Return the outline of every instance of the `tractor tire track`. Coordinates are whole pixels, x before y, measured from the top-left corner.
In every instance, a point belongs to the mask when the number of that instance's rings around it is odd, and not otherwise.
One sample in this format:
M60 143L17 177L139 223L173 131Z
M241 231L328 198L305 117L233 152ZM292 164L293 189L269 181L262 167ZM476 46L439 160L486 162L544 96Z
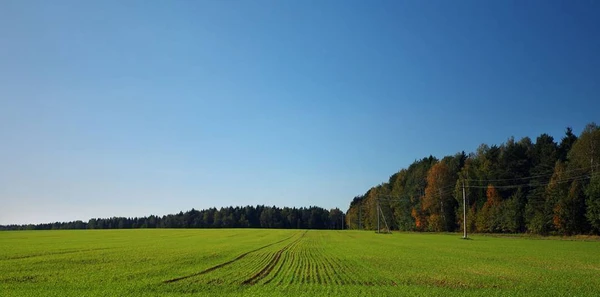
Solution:
M295 234L286 238L266 245L244 253L231 260L219 264L208 268L199 272L184 276L163 281L165 284L176 282L194 277L208 273L233 263L240 260L249 254L269 247L274 245L288 240L297 235ZM304 236L303 233L300 238Z
M282 248L276 252L267 265L257 273L248 279L242 282L243 285L253 285L270 274L278 263L281 257L282 253L297 244L303 238L307 231L305 231L299 238L293 241Z
M113 249L111 248L90 248L92 249L73 250L61 251L57 251L38 254L21 255L4 258L0 258L0 261L17 260L30 258L39 257L44 257L51 256L68 254L75 253L81 253L95 251L106 250Z
M280 284L283 280L283 277L285 274L293 269L292 267L286 268L286 263L291 263L293 266L294 260L293 262L294 256L294 251L298 246L299 242L302 237L300 237L296 243L291 245L287 250L288 252L282 255L284 256L279 263L275 265L275 267L271 274L270 272L267 279L266 277L264 284L268 284L277 279L279 275L283 276L278 280Z

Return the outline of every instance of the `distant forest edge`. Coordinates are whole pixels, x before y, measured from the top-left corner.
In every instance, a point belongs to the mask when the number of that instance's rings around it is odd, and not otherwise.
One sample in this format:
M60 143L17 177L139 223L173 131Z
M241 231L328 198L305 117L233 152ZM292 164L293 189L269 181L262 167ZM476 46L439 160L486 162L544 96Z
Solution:
M392 175L389 180L368 190L365 194L354 198L346 215L346 223L350 229L377 229L378 203L382 221L384 217L390 229L412 231L454 232L463 229L463 182L467 201L467 228L470 232L556 234L568 235L579 234L600 234L600 129L594 122L587 125L578 138L569 127L559 144L552 137L544 133L537 138L534 144L528 136L517 141L511 138L501 145L480 145L476 152L467 154L463 152L438 159L432 156L416 161L407 168Z
M346 214L338 209L327 210L319 207L299 208L256 206L213 208L199 211L194 209L176 214L135 218L116 217L103 219L91 219L87 222L79 221L56 223L0 226L0 230L100 229L141 228L270 228L337 229L343 228L373 230L377 228L378 211L391 230L414 231L452 232L463 229L463 183L467 204L467 228L470 232L556 234L568 235L581 234L600 234L600 128L594 123L589 123L577 138L569 127L559 144L550 135L541 133L534 143L528 136L517 141L511 138L501 145L480 145L476 152L468 154L463 152L440 159L430 156L416 161L408 167L390 176L389 180L368 190L365 194L354 198Z
M258 206L211 208L199 211L194 209L186 212L161 216L152 215L145 217L125 218L127 217L97 218L91 219L87 222L80 221L19 225L0 225L0 230L49 230L72 229L122 229L145 228L277 228L300 229L341 229L343 221L343 212L336 208L329 210L314 206L306 208L292 208L286 207L282 208L258 205Z

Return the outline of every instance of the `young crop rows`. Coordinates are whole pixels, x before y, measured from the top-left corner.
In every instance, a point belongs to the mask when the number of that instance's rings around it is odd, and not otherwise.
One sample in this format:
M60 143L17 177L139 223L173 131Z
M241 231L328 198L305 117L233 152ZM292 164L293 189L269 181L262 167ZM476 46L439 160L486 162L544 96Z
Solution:
M600 241L489 237L474 235L472 240L460 240L460 234L417 234L413 233L377 234L373 232L351 231L283 230L252 229L186 230L163 229L157 230L41 231L0 232L0 296L261 296L395 296L399 295L488 296L538 296L557 295L598 296L600 292Z
M367 268L357 261L346 261L332 252L328 252L321 244L319 238L305 236L308 231L302 231L283 240L271 243L240 255L232 260L221 263L193 274L166 280L165 283L188 282L203 284L249 285L266 284L287 285L300 284L343 285L394 285L395 281L378 278L371 278L362 272Z

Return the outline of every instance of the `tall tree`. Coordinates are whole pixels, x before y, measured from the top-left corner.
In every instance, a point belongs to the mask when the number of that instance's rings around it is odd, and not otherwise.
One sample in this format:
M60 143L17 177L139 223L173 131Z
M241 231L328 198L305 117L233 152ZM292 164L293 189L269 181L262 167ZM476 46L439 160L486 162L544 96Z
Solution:
M586 210L583 189L580 181L576 180L569 185L565 182L565 186L569 187L566 195L563 194L559 197L554 209L553 223L558 232L562 234L569 235L581 233L585 232L587 228L587 223L585 219Z
M558 157L560 161L566 162L568 159L568 154L576 140L577 140L577 135L573 134L572 129L571 127L567 127L565 132L565 136L562 138L558 148Z
M600 233L600 173L595 173L592 177L590 182L586 190L586 205L587 207L586 216L589 223L597 235Z
M425 189L425 194L422 206L424 211L429 217L428 224L431 231L450 231L450 227L454 222L453 218L448 218L447 213L454 212L452 208L450 212L450 201L452 201L452 188L454 185L454 179L453 179L449 168L445 161L441 161L432 166L427 175L427 185Z
M532 161L533 165L530 171L530 178L523 181L529 184L531 189L527 196L526 217L527 227L530 232L544 234L550 231L552 226L551 221L553 202L555 200L549 202L546 193L546 186L556 170L555 166L558 159L557 150L557 146L552 137L546 134L542 134L537 138L532 155Z
M393 210L393 219L390 223L392 228L405 231L411 231L415 229L415 223L414 219L411 215L412 205L410 197L406 187L408 171L405 169L402 170L390 177L391 191L390 195L393 197L394 201L391 205Z
M571 200L568 179L566 168L567 167L565 163L559 161L557 162L552 176L549 183L546 188L544 208L536 214L535 220L534 231L542 234L547 233L552 229L555 229L563 233L569 233L573 230L569 227L570 217L570 204L569 200Z
M501 231L500 227L501 225L500 218L500 208L502 200L498 192L494 186L488 185L486 192L487 200L481 210L477 215L477 220L476 222L477 230L481 232L497 232Z
M513 233L522 232L525 226L524 219L525 197L520 186L515 193L508 199L503 201L500 208L500 232Z
M600 127L593 123L589 123L585 128L578 139L573 145L569 153L569 159L579 170L580 175L591 174L598 172L600 161Z

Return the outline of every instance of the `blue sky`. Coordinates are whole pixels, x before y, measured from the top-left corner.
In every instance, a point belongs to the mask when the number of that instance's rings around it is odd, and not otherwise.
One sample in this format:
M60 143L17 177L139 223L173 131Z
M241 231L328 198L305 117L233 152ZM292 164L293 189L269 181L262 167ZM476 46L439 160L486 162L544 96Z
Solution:
M548 133L560 140L567 125L579 133L586 123L600 119L600 1L140 1L20 1L0 0L0 224L80 220L94 217L160 215L191 209L236 205L319 206L346 210L353 197L384 181L396 171L429 154L440 157L462 151L474 151L480 143L499 144L511 136L518 138Z

